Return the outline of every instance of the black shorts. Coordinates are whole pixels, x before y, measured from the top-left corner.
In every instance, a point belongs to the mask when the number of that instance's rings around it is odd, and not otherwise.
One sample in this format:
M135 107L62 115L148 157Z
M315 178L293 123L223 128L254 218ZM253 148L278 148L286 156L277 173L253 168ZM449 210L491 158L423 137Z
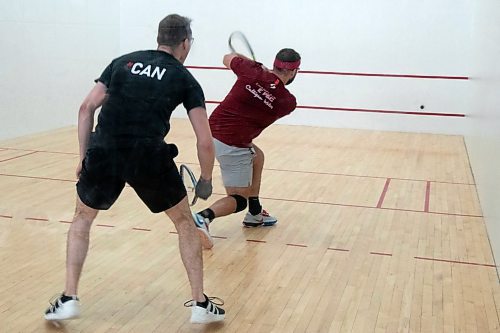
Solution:
M79 197L83 203L92 208L100 210L109 209L120 195L126 183L130 185L153 213L162 212L178 204L187 194L178 170L173 159L176 155L171 146L163 142L156 145L137 145L133 147L109 147L90 144L83 161L82 170L79 180L76 185Z

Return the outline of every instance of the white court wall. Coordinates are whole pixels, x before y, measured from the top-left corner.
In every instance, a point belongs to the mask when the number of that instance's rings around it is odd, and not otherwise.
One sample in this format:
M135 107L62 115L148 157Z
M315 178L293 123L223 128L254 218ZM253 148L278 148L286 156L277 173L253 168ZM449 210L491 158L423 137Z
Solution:
M277 51L283 47L293 47L302 54L302 70L368 73L449 76L468 76L470 63L470 2L465 0L418 1L320 0L307 2L286 0L241 2L225 0L210 2L198 0L188 1L150 1L146 7L133 0L121 0L121 53L154 47L157 22L167 14L175 12L192 18L195 43L185 65L198 66L221 66L222 56L228 52L227 38L233 30L243 30L251 42L259 60L270 67ZM470 81L464 80L424 79L301 74L289 88L297 97L299 105L438 113L471 114L470 101ZM463 118L308 110L299 108L290 116L283 119L281 123L306 125L457 134L463 133L467 120ZM217 70L191 69L203 87L207 100L220 101L232 85L234 78L230 72ZM175 116L185 116L185 110L177 110Z
M0 39L1 43L0 64L0 139L9 138L56 128L76 123L79 105L88 91L93 85L93 81L110 60L119 53L119 0L48 0L0 0Z
M465 137L471 163L490 240L496 260L497 266L500 262L500 68L499 64L500 54L500 3L495 0L485 0L475 2L472 12L473 18L472 27L473 47L471 76L472 96L472 107L475 111L474 116L469 118Z

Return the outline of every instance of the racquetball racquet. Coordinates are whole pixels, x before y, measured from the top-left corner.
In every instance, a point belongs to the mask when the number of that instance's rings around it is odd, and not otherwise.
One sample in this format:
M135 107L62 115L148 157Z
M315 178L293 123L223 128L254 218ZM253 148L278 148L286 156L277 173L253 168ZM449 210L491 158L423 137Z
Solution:
M197 183L197 180L193 172L189 167L184 164L181 164L180 167L179 172L187 192L188 200L191 206L192 206L196 203L198 198L195 191Z
M255 61L256 59L254 52L248 40L244 34L240 31L233 31L229 37L228 44L231 52L241 54Z

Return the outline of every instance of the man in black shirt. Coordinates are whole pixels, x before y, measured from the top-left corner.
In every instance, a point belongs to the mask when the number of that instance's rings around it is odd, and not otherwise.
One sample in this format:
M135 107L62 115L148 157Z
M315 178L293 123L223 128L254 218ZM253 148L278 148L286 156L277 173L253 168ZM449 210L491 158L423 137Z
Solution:
M211 179L214 161L214 149L206 112L203 92L199 84L183 65L193 42L189 19L175 14L166 17L159 24L157 50L139 51L124 55L112 61L102 74L80 107L78 121L78 133L80 148L80 162L75 173L78 178L76 211L67 237L66 289L44 313L47 320L75 319L80 313L80 304L77 295L78 282L88 249L90 228L99 211L109 209L119 196L127 182L153 213L165 212L173 222L178 232L180 252L191 286L193 299L191 321L197 323L207 323L224 319L224 310L210 301L203 293L203 265L199 232L204 232L203 228L196 229L189 207L184 186L174 161L177 151L175 145L165 143L164 139L170 128L169 120L174 109L182 103L186 109L197 139L198 158L201 166L201 175L195 193L203 199L207 199L212 193ZM92 133L95 111L102 106L96 128Z

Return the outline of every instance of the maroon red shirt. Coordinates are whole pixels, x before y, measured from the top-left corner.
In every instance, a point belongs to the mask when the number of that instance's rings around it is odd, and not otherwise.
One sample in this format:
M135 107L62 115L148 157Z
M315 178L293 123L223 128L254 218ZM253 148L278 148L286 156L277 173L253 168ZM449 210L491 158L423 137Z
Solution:
M237 76L237 80L226 98L218 105L209 118L209 122L213 137L228 145L239 147L249 147L254 139L267 127L280 118L291 113L296 108L296 99L285 87L283 83L276 75L262 68L262 64L238 57L234 57L230 64L231 69Z

